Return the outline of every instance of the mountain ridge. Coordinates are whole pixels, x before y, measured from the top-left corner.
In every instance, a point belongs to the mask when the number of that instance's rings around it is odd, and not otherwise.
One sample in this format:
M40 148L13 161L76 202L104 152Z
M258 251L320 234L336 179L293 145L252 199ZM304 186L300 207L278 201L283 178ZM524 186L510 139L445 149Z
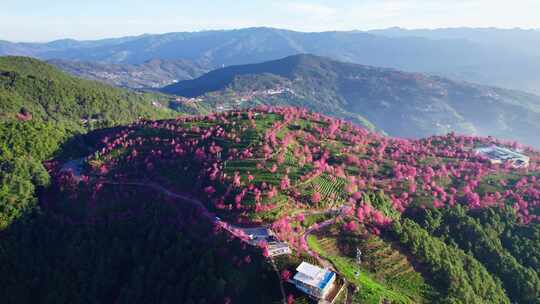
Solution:
M175 60L180 59L188 60L201 65L208 69L232 65L262 62L300 53L311 53L344 61L376 66L395 68L412 72L420 72L466 80L485 84L538 92L540 61L538 54L534 53L524 54L516 43L496 47L466 40L430 39L423 37L388 37L360 31L338 31L313 33L267 28L248 28L247 29L172 33L129 37L124 40L100 41L80 44L79 47L56 49L39 44L12 44L1 46L0 54L18 54L34 56L44 59L57 59L134 64L153 59Z
M540 127L536 121L540 121L540 96L527 93L455 81L439 77L337 61L329 58L303 54L263 63L227 67L210 72L196 79L183 81L164 88L164 92L191 98L205 99L219 106L221 101L233 105L237 104L245 107L254 102L273 104L305 106L311 109L351 120L346 113L359 115L390 135L406 137L423 137L434 133L439 134L454 132L465 134L493 135L497 137L508 138L514 137L526 143L538 145L535 133ZM252 92L260 92L277 88L283 90L281 95L276 94L269 97L256 96L242 103L237 103ZM353 119L355 122L363 124L363 120Z

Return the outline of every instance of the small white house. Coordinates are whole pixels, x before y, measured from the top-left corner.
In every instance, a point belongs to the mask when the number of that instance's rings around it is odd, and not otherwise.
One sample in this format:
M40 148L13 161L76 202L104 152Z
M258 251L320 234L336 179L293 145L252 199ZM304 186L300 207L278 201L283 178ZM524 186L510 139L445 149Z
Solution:
M480 155L487 158L492 164L509 164L515 168L524 168L528 167L530 163L530 159L528 156L506 148L497 146L493 146L489 147L484 147L475 149L476 154Z
M317 299L324 299L332 289L335 283L336 275L334 272L324 269L306 262L303 262L296 268L297 272L291 281L299 290Z
M254 246L258 246L262 241L268 244L267 248L269 256L273 257L292 253L292 251L288 244L279 240L276 236L273 231L267 228L263 227L259 227L255 228L237 228L242 230L248 237L248 242Z
M267 247L269 256L273 257L281 255L285 255L293 253L292 252L290 248L286 243L282 242L270 242Z

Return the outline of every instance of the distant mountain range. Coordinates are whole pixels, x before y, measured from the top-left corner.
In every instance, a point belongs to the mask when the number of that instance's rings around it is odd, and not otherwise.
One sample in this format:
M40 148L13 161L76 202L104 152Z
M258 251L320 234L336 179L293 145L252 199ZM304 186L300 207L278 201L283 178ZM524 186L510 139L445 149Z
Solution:
M509 29L487 28L470 28L466 27L456 28L424 29L407 29L396 27L370 31L367 33L389 37L397 38L410 37L420 37L435 40L467 40L472 42L501 48L505 48L517 50L532 56L540 56L540 30L536 29Z
M232 65L263 62L301 53L310 53L348 62L399 69L405 71L426 73L479 83L535 92L540 92L540 51L540 32L523 30L477 29L457 29L433 31L410 31L395 29L367 32L356 31L308 33L268 28L249 28L236 30L188 32L148 35L91 41L60 40L44 44L0 42L0 55L21 55L49 59L59 59L121 64L142 64L152 59L169 60L187 60L206 70ZM95 68L81 74L91 75Z
M180 80L190 79L199 76L208 71L208 70L192 62L184 60L178 60L172 61L156 59L145 62L141 64L113 64L85 61L77 61L57 59L52 59L47 62L67 72L76 76L92 80L101 81L116 86L139 89L144 88L160 88Z
M453 132L514 139L533 145L540 145L538 134L540 130L540 96L521 92L455 81L439 77L335 61L330 59L311 55L295 55L278 60L257 64L234 66L216 70L195 79L183 81L164 88L163 92L184 96L186 101L209 103L215 108L226 110L232 107L248 107L258 104L270 104L304 106L316 111L348 119L366 126L380 129L393 136L406 137L416 137Z

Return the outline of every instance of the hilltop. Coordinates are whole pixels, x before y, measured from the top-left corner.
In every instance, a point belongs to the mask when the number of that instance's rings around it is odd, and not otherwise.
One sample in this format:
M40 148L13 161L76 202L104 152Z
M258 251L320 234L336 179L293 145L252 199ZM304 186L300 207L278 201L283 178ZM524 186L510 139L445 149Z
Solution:
M538 71L540 67L538 57L530 43L538 41L538 33L533 31L527 36L518 31L510 32L510 38L505 38L506 32L502 30L493 30L495 38L490 40L508 41L508 43L484 43L483 39L466 39L479 35L467 32L461 35L456 39L452 36L424 36L412 34L401 37L391 36L384 32L369 33L357 31L318 32L308 33L272 28L246 28L237 30L224 30L170 33L88 41L63 40L40 44L36 43L22 43L0 42L0 55L15 55L32 56L44 59L61 59L107 63L140 64L152 59L190 61L209 70L224 66L247 64L262 62L302 53L310 53L343 61L398 69L413 72L419 72L463 79L488 85L494 85L533 92L538 92Z
M164 88L164 92L192 98L196 97L218 109L238 107L248 107L258 104L269 104L302 106L320 112L347 119L371 128L375 127L393 136L418 138L431 135L452 132L513 139L532 145L539 145L536 134L540 128L540 97L532 94L484 86L420 74L413 74L394 70L341 62L312 55L295 55L278 60L255 64L228 67L210 72L196 79L183 81Z
M199 215L189 208L167 204L167 197L156 191L126 187L116 191L106 191L92 197L65 196L67 188L56 188L57 181L49 175L50 163L44 161L55 157L66 162L65 169L77 168L81 156L93 153L93 145L90 139L137 120L175 117L183 113L167 109L168 98L158 94L143 94L72 77L45 63L29 58L10 57L0 59L0 261L0 272L7 274L0 279L0 295L3 303L80 303L88 302L117 303L231 303L249 303L254 297L271 304L280 298L276 276L258 251L246 247L238 240L231 240L228 235L214 231L212 226L200 221ZM110 209L101 214L104 218L81 210L94 204L99 206L114 200ZM179 107L187 112L196 112L197 108ZM56 206L62 206L62 212L57 211ZM102 127L114 129L95 130ZM69 200L70 205L61 205Z
M463 94L486 113L518 108L522 125L535 115L536 96L392 70L342 63L307 54L258 65L229 67L179 85L201 100L180 97L176 105L182 112L169 110L169 96L134 92L68 76L52 66L33 59L16 57L0 58L0 236L0 272L11 274L0 278L0 297L8 303L81 303L95 301L107 303L252 303L255 298L261 303L309 303L309 299L287 282L302 260L336 271L339 286L348 286L335 303L505 303L536 303L540 295L540 207L540 151L515 142L451 133L418 139L390 138L329 114L345 117L371 127L369 107L355 113L351 95L369 101L385 92L385 103L375 100L380 105L418 115L420 106L413 108L396 96L415 96L425 104L458 106ZM498 164L475 152L479 147L501 146L528 157L528 166L517 168L508 163ZM269 242L250 240L249 228L271 228L276 240L291 249L292 253L271 258ZM177 116L186 112L195 113L228 96L220 107L241 97L250 108L196 116ZM267 106L292 102L323 110L325 115L302 108ZM216 91L199 96L199 84ZM255 103L243 90L258 95ZM399 120L388 110L386 120ZM517 117L507 121L517 124Z
M79 170L68 172L62 158L49 162L49 170L55 178L51 193L44 197L42 207L47 216L68 224L97 225L132 221L162 205L172 210L154 213L165 218L152 220L166 226L186 223L183 216L168 216L177 208L193 209L191 215L200 217L199 225L205 222L219 232L225 227L270 225L280 239L293 248L295 254L274 259L282 277L287 277L301 260L332 264L340 276L359 289L349 294L354 303L378 303L383 299L399 303L511 303L534 303L540 294L537 252L540 196L540 153L533 149L494 139L449 134L416 140L408 140L385 137L341 120L296 108L260 107L256 109L157 121L141 121L122 127L97 131L82 139L94 152L83 159ZM510 166L493 164L474 152L475 148L491 145L503 146L520 151L531 158L530 167L517 169ZM302 304L303 296L286 287L288 293ZM363 252L361 264L355 262L356 247ZM158 191L151 200L138 191ZM95 290L100 294L107 293L112 283ZM14 240L20 232L32 233L35 229L10 232ZM11 271L20 274L22 265L15 264ZM168 281L177 282L179 275L171 273ZM261 242L259 255L265 255L266 245ZM156 260L155 269L165 266ZM28 270L22 277L36 275ZM234 236L245 241L249 237L240 235ZM250 259L236 259L241 265Z

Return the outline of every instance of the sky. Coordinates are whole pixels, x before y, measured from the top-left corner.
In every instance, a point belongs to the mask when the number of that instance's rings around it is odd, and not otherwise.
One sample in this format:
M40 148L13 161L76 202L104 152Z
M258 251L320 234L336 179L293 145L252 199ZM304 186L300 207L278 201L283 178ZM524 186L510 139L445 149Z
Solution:
M1 0L0 19L0 40L21 41L48 41L65 38L84 39L95 39L145 34L216 29L229 29L262 26L274 27L302 31L354 30L364 30L384 28L396 26L407 28L472 27L527 28L540 28L540 0L336 0L213 0L209 1L193 0L189 1L179 0Z

